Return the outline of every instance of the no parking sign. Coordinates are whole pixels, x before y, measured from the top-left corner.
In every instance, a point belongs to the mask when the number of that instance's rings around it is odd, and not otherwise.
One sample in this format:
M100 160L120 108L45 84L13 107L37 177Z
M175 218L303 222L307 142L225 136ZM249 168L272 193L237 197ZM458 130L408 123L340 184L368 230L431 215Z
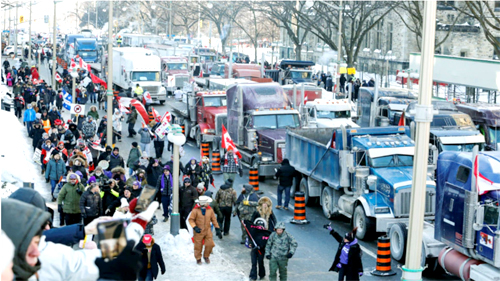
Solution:
M85 110L85 105L76 104L72 104L71 107L70 113L73 114L78 114L76 115L84 114Z

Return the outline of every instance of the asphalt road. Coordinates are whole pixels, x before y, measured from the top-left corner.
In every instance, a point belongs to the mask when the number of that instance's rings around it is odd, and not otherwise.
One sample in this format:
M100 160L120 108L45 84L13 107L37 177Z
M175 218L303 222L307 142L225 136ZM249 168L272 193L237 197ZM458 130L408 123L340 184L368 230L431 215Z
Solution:
M338 245L334 238L322 226L331 222L333 228L342 235L352 229L349 220L345 218L341 218L334 220L325 219L320 205L306 208L306 214L309 224L299 225L289 223L293 216L293 199L290 209L286 211L273 209L278 221L284 221L286 225L286 230L296 238L298 245L296 253L289 262L288 272L289 280L337 280L337 274L328 271L333 261ZM218 246L221 246L233 259L237 264L248 264L248 274L250 270L250 250L240 244L241 232L237 218L232 217L230 236L224 236L223 241L216 241ZM397 274L387 277L377 277L370 274L376 265L377 240L359 242L363 251L362 260L364 268L364 275L361 280L401 280L401 264L392 260L392 270ZM264 193L260 196L268 196L276 206L277 180L269 178L264 182L260 182L260 190ZM196 148L194 140L189 139L184 146L185 154L180 160L184 165L192 157L199 159L200 151ZM131 144L135 141L139 142L139 136L133 138L122 137L122 142L117 143L121 154L126 161ZM434 274L424 274L423 280L460 280L455 277L449 276L441 272ZM240 194L243 184L248 183L248 170L244 169L243 177L237 177L233 187ZM165 105L157 104L153 105L160 115L170 110L168 99ZM214 175L216 189L223 183L222 175ZM171 157L166 146L162 159L165 163ZM42 78L48 77L49 73L46 67L42 67L40 71ZM127 124L123 123L123 136L128 135ZM154 156L154 149L151 144L150 156ZM140 128L140 121L135 126L136 131ZM105 115L104 111L98 110L101 117ZM210 187L215 194L216 190Z

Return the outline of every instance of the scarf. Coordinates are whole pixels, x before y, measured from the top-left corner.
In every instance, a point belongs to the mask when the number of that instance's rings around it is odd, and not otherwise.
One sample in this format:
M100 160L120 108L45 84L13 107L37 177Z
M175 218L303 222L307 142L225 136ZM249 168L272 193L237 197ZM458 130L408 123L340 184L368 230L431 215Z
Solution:
M163 191L165 187L165 174L163 174L161 178L161 190L163 193ZM171 175L169 175L170 187L170 189L173 185L173 180Z
M234 153L233 152L233 156L235 164L236 165L238 165L238 159L236 154ZM227 168L228 164L228 153L226 153L225 157L225 161L224 166L226 166Z

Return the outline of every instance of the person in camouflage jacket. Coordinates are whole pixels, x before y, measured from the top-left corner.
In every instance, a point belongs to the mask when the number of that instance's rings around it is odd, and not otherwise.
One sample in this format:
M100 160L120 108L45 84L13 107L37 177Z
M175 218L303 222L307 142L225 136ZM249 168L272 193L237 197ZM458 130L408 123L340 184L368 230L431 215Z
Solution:
M269 272L270 270L269 280L273 281L277 280L277 272L279 269L280 281L287 280L287 271L288 261L294 254L298 245L298 244L292 235L285 231L285 226L284 222L279 222L275 227L276 232L272 233L270 236L265 248L266 257L269 261Z
M201 168L200 181L205 183L204 184L205 190L208 190L209 184L214 182L214 179L212 173L212 169L208 157L204 156L202 159L202 164Z
M236 205L237 198L237 194L235 190L231 186L227 184L223 184L217 192L215 198L215 202L217 202L220 208L221 212L220 222L220 226L225 236L229 235L229 232L231 220L232 207Z
M240 221L240 225L242 232L242 239L241 244L245 244L246 239L248 235L244 226L241 222L243 220L251 220L254 212L255 212L258 205L259 197L255 192L252 185L247 184L242 185L244 188L241 193L236 202L237 207L236 212L238 216Z

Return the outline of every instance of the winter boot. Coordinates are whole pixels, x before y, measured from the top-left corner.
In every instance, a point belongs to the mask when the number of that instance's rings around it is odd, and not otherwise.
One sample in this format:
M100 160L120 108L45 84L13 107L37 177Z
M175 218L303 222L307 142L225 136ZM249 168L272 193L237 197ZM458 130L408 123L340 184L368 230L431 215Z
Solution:
M208 264L210 264L210 260L207 256L205 259L204 257L205 262Z
M202 263L201 259L199 260L197 260L197 264L200 265L202 265Z

